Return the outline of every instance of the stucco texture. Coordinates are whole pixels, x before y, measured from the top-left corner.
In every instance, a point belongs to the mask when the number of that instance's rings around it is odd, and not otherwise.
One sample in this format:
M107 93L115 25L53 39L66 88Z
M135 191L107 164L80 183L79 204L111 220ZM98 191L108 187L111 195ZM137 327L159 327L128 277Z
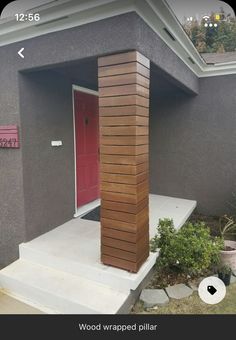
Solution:
M23 171L25 202L26 238L31 239L72 218L74 213L74 190L73 127L72 90L72 84L65 78L53 72L45 71L20 76L20 93L21 99L20 104L22 131ZM58 141L62 141L62 146L58 147L51 146L51 141Z
M130 13L46 35L0 47L0 125L16 124L19 126L21 147L17 150L0 149L0 191L2 199L0 206L0 268L18 258L18 247L19 243L29 240L51 229L73 217L74 209L74 163L71 84L76 83L97 90L97 57L103 55L138 49L142 52L168 74L172 73L172 78L177 80L177 86L182 86L188 91L196 93L198 89L198 81L196 77L184 64L135 13ZM51 140L62 140L63 144L62 148L52 148L50 144ZM24 59L19 58L17 51L24 46ZM92 60L91 64L83 68L83 62Z
M233 154L235 140L234 136L235 76L207 78L199 80L136 13L129 13L115 17L12 44L0 48L0 125L15 124L19 125L21 146L20 150L8 150L0 149L0 191L2 199L0 205L0 266L6 265L18 257L18 244L31 239L73 218L75 202L72 97L72 83L97 90L97 56L132 50L138 50L151 60L151 114L150 131L151 189L153 193L196 199L199 207L204 212L215 213L223 211L234 179L235 164ZM53 148L50 144L52 140L62 140L63 147ZM18 58L17 51L24 45L25 59Z
M25 240L24 202L23 187L22 160L22 149L7 149L1 148L0 151L0 234L0 268L18 256L18 244ZM19 98L18 93L17 68L19 66L11 52L11 50L8 46L0 50L0 125L20 125L19 112ZM21 128L19 132L21 134Z
M236 136L235 132L236 122L236 75L203 78L199 79L199 96L188 96L176 90L167 92L164 96L153 95L150 122L150 164L151 192L166 195L197 200L199 212L212 215L219 215L229 212L229 203L232 199L232 192L236 192L236 182L235 178L236 168L235 152L236 148Z

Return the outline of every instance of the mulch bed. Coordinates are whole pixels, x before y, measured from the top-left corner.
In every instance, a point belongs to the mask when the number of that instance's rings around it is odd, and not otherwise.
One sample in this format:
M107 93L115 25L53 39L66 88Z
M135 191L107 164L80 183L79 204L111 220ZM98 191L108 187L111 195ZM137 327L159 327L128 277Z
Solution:
M213 236L220 236L220 226L219 221L220 217L218 216L209 216L197 213L194 213L190 216L189 221L193 223L196 222L204 222L210 229L212 237Z
M151 289L162 289L168 286L170 286L182 283L184 284L200 282L199 281L200 278L205 277L207 277L215 274L213 270L206 271L206 272L201 274L201 277L199 276L195 276L189 277L191 276L181 273L176 272L178 271L164 270L160 270L156 265L156 268L154 268L154 273L152 278L146 287L146 288Z
M184 283L186 284L189 280L189 279L185 274L168 271L161 271L160 269L156 268L154 274L147 287L145 288L154 289L162 289L170 285L174 285L180 283Z

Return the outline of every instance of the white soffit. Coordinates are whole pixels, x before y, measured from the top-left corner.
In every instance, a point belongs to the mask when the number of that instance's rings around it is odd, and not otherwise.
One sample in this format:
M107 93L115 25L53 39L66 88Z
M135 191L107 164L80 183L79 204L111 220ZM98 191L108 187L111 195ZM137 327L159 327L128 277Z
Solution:
M16 22L15 17L0 19L0 46L2 46L46 34L78 26L122 14L134 11L145 21L178 56L198 77L216 76L230 74L236 74L236 62L223 64L207 65L199 54L176 18L164 0L70 0L57 0L27 11L31 13L40 13L41 19L39 23L31 22ZM165 27L175 39L174 42L164 29Z

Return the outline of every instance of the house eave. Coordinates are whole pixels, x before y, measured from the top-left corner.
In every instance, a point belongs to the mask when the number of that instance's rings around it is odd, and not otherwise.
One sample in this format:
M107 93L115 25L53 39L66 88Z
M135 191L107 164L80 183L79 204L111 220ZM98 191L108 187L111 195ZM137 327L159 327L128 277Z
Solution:
M151 0L102 0L96 1L92 0L82 1L70 1L61 0L49 4L41 6L30 11L32 13L40 13L41 19L40 23L21 22L16 22L14 17L0 20L0 46L2 46L29 39L42 35L86 24L119 15L131 12L136 12L160 37L188 67L193 73L199 77L205 77L232 74L236 74L236 62L211 65L206 64L203 59L197 51L178 21L164 0L157 1ZM169 31L175 40L174 40L167 34Z

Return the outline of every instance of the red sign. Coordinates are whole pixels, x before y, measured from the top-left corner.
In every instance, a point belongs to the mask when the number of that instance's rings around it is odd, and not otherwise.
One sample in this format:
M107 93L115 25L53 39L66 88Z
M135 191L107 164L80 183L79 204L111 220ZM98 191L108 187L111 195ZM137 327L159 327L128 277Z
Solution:
M0 126L0 148L19 148L19 140L18 127L15 125L10 125L8 126Z

